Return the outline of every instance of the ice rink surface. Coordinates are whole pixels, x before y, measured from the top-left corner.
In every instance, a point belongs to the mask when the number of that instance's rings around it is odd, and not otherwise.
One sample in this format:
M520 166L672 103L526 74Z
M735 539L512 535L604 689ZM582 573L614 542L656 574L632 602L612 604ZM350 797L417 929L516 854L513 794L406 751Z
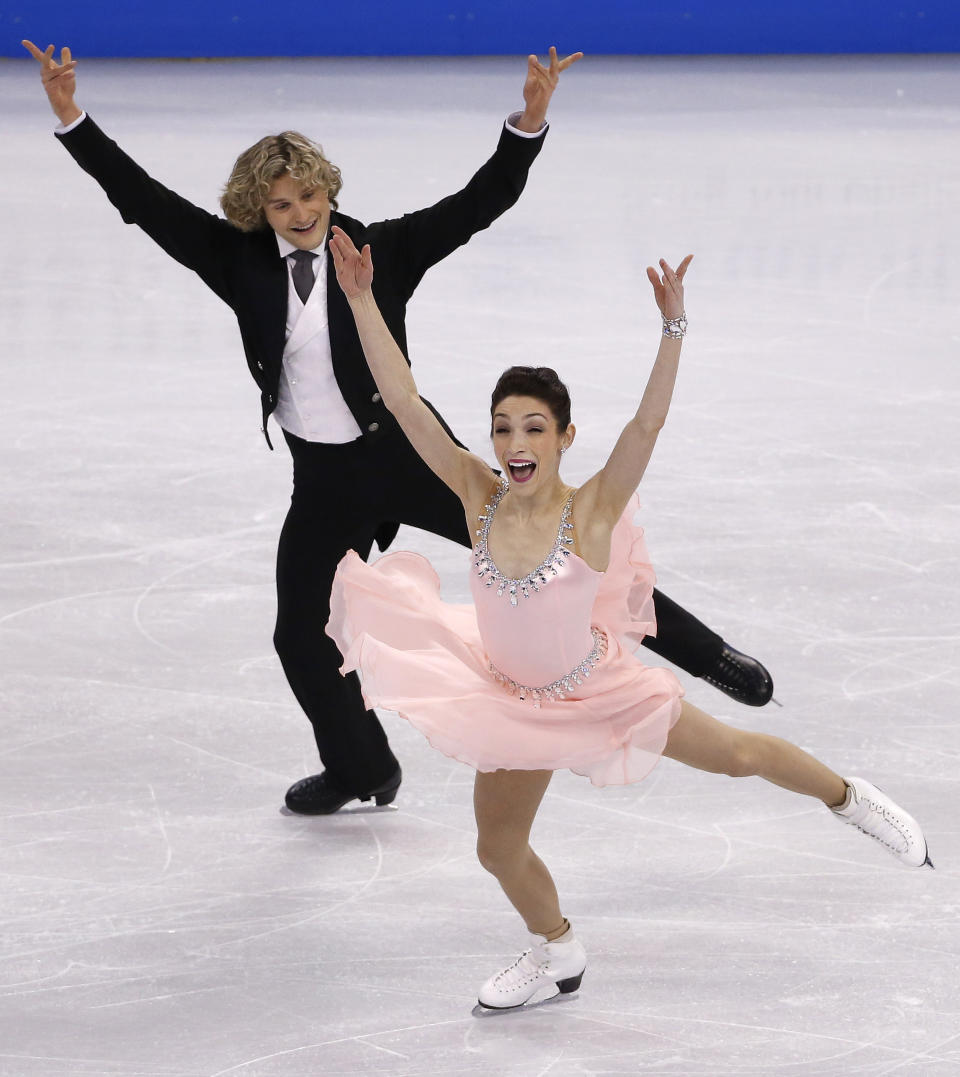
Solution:
M231 311L115 212L52 137L54 123L31 62L0 63L3 377L0 563L2 634L0 1072L5 1077L272 1077L682 1075L781 1077L956 1077L960 1072L960 713L960 464L960 58L586 59L565 76L551 108L552 129L519 205L426 277L409 311L409 338L420 385L468 444L486 449L486 401L495 376L511 362L550 362L569 380L579 432L565 475L576 484L600 465L641 392L660 332L643 267L695 251L686 293L690 327L676 400L641 493L661 588L772 670L782 708L748 709L684 675L689 698L718 716L801 743L841 772L875 780L923 821L937 871L907 869L814 803L761 782L708 776L666 761L638 787L598 790L567 772L556 775L533 836L590 956L580 995L507 1016L475 1016L476 988L524 947L523 925L475 860L470 770L436 753L397 716L384 717L406 777L395 808L304 819L279 812L288 783L317 769L314 744L271 649L274 549L290 488L287 450L267 451ZM81 61L78 102L153 175L211 211L237 153L266 132L295 127L318 139L346 177L340 207L367 221L421 207L458 188L493 150L503 116L520 105L523 59L185 63ZM466 598L465 552L406 529L393 548L418 548L435 561L450 599Z

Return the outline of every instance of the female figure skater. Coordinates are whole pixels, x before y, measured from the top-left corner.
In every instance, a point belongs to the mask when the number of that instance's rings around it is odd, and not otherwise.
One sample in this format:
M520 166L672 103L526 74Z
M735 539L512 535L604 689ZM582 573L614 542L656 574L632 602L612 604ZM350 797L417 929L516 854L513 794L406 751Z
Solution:
M626 647L654 629L651 596L654 580L640 530L632 524L639 484L668 411L686 326L683 279L692 258L647 271L664 324L659 351L636 414L625 426L605 466L577 490L565 484L559 473L560 459L575 437L567 391L549 368L513 367L502 375L491 397L492 439L502 478L477 456L455 444L419 396L411 371L383 321L372 293L373 267L369 245L359 254L349 237L335 225L331 247L339 283L349 302L369 366L385 403L425 462L458 495L477 538L471 584L475 606L451 606L440 601L438 579L426 559L411 553L388 554L369 567L353 551L343 558L336 577L327 630L345 657L343 670L360 669L367 706L382 706L405 715L442 751L477 768L474 797L480 863L495 876L533 936L531 949L480 988L479 1003L504 1010L577 990L586 965L585 951L562 912L550 873L528 844L531 827L554 770L566 767L600 785L638 781L665 755L702 770L734 776L758 775L783 788L819 799L838 816L875 838L910 867L929 863L925 839L914 819L863 778L843 778L803 750L779 738L730 728L682 699L683 690L671 672L643 666Z

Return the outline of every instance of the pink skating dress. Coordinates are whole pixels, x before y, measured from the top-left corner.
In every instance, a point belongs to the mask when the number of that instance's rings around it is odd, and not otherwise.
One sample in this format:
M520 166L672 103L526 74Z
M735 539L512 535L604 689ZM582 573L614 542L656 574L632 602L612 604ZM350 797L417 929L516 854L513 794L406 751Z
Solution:
M452 605L441 600L438 576L425 558L410 552L387 554L369 566L351 550L339 564L333 587L327 631L346 659L340 672L359 670L366 705L397 711L419 729L438 750L481 771L570 769L600 786L636 782L648 774L660 758L669 730L679 715L682 687L670 671L646 667L631 653L655 627L652 594L655 580L640 527L632 522L639 505L635 494L613 532L608 570L598 573L573 551L572 495L564 507L554 547L541 565L520 580L503 577L490 555L487 542L491 523L509 484L501 479L481 517L470 582L475 605Z

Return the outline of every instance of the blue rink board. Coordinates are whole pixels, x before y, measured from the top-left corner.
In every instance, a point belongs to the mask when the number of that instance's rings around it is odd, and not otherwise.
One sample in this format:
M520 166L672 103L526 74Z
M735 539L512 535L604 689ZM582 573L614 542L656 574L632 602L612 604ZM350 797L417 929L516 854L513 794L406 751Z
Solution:
M800 3L765 0L687 0L678 4L653 3L649 0L597 0L593 2L506 0L398 2L394 0L362 0L327 5L299 0L274 5L238 0L165 0L163 4L93 0L81 5L72 0L17 0L0 11L0 56L21 56L20 39L70 44L77 55L115 57L218 57L298 55L487 55L541 52L552 42L564 53L578 49L594 54L720 54L960 52L960 0L810 0Z

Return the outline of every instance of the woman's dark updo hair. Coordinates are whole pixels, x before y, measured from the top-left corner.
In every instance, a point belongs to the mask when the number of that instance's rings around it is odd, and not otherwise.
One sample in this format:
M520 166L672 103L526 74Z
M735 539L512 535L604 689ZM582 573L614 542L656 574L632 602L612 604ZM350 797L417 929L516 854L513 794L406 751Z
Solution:
M571 423L571 406L569 392L553 368L545 367L513 366L501 375L492 393L491 402L491 437L493 432L493 417L499 404L506 398L512 396L532 397L547 404L556 421L558 433L563 433Z

